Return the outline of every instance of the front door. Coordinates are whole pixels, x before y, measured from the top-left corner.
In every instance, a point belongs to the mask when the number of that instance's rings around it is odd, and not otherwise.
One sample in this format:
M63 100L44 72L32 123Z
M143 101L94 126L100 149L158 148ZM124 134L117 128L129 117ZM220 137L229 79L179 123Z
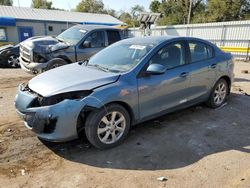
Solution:
M139 102L140 114L141 118L145 118L149 116L177 106L185 104L187 100L189 94L188 89L190 82L189 70L189 66L186 62L185 47L184 42L180 41L169 44L165 46L161 49L153 56L149 62L149 64L161 64L165 66L167 70L164 74L158 75L154 75L146 76L138 78L138 84Z
M19 34L19 38L20 42L21 42L33 36L33 28L31 27L19 27L18 30Z
M77 61L79 61L83 60L88 59L93 55L100 51L101 50L105 47L105 36L104 31L98 31L91 33L85 40L84 42L77 47L76 46ZM83 45L85 41L88 41L90 45L89 47L84 47Z

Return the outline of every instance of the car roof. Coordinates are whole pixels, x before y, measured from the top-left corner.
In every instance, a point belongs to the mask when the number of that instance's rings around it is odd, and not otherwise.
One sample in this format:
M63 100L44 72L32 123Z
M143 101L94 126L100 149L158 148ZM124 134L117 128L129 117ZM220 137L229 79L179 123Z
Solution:
M175 39L182 40L191 40L203 42L209 44L213 46L215 46L215 45L208 41L203 39L193 37L189 37L177 36L168 35L166 36L153 36L137 37L129 38L122 41L120 42L132 44L134 43L139 44L153 44L157 45L162 43L168 41Z
M112 26L98 25L94 25L90 24L92 25L86 25L88 24L84 25L86 24L80 25L82 24L78 24L72 27L77 27L81 29L83 29L89 31L97 29L108 29L121 30L117 28L116 28Z

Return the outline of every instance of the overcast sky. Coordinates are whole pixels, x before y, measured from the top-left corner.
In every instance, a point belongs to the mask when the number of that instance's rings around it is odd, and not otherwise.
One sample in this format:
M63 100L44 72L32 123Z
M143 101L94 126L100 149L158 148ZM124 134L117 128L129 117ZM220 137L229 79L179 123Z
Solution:
M104 3L106 8L111 8L116 10L117 11L123 10L128 11L129 11L132 6L138 4L144 6L146 10L148 10L151 0L103 0L103 4ZM76 6L81 0L52 0L53 4L53 7L60 8L67 10L75 8ZM13 5L15 6L26 7L30 7L31 3L32 0L13 0Z

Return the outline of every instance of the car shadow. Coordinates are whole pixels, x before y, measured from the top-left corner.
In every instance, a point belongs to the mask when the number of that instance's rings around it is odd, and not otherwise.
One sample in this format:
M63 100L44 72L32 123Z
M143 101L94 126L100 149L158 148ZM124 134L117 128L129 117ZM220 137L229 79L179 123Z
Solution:
M232 94L227 104L218 109L211 109L202 105L189 108L185 110L162 116L156 119L142 123L132 127L128 137L123 144L108 150L99 150L91 146L85 137L76 140L71 142L60 144L51 143L43 141L45 145L49 148L56 154L68 160L83 164L104 168L120 169L143 170L176 169L190 165L209 155L230 150L235 150L250 153L250 127L249 116L250 102L248 97L240 94Z

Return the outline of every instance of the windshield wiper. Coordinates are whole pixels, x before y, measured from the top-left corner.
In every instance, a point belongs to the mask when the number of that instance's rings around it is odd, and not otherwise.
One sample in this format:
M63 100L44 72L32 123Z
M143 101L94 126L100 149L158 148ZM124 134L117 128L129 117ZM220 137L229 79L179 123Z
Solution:
M95 67L105 72L111 72L113 71L105 67L101 66L97 64L87 64L87 66L90 66Z
M65 42L62 38L54 37L60 42Z

